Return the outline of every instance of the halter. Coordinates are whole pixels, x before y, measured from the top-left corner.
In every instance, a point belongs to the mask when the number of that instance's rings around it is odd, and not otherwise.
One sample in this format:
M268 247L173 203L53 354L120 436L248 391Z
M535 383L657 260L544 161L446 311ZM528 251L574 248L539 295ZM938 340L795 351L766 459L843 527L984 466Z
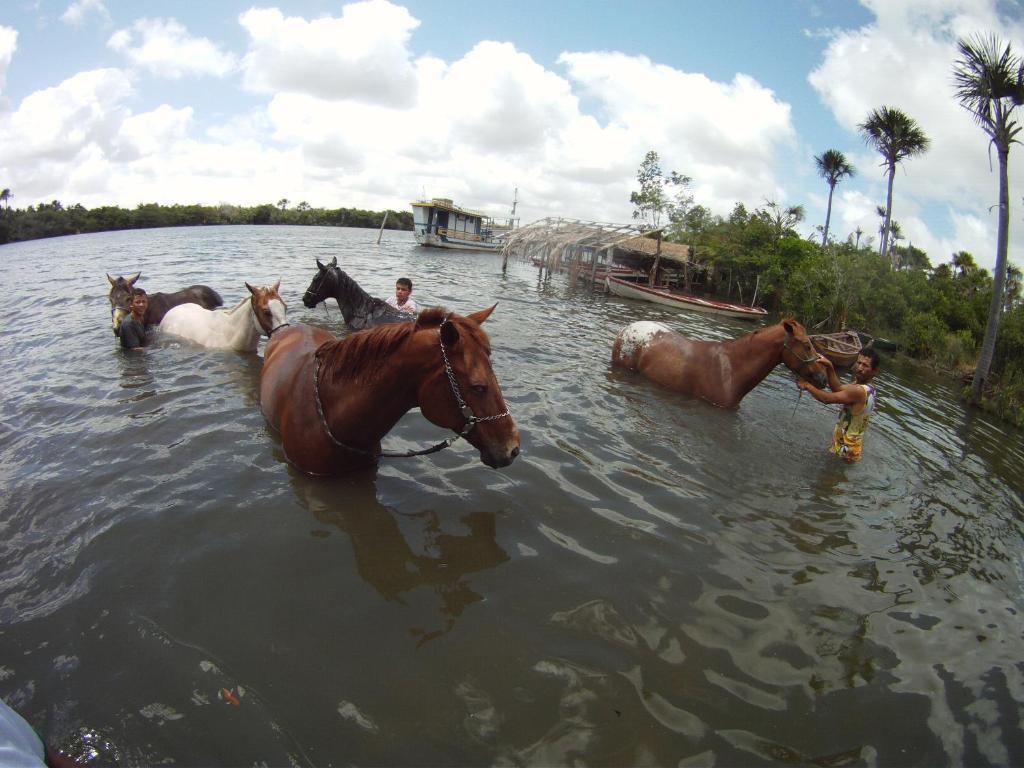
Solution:
M319 392L319 380L320 358L314 354L314 398L319 418L327 435L334 445L354 453L371 457L404 458L430 454L447 448L461 437L466 437L477 423L495 420L511 416L507 408L503 413L482 417L476 417L471 408L464 400L452 367L449 361L443 341L442 330L445 324L450 323L450 313L442 321L438 327L439 342L446 374L453 394L462 416L466 419L466 423L459 433L428 448L417 451L394 452L390 451L369 451L351 446L337 439L331 430L325 417Z
M783 348L792 354L803 364L809 364L818 361L818 356L816 355L808 358L804 358L791 347L789 345L789 336L787 335L784 340Z
M267 338L270 339L274 333L285 327L289 327L290 323L285 322L278 325L271 329L267 333Z

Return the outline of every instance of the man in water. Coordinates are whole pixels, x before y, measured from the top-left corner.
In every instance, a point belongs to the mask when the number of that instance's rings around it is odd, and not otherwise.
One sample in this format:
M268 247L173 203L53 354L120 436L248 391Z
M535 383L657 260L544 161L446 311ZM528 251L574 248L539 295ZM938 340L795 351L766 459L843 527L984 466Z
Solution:
M415 314L419 313L419 308L416 302L411 296L413 285L411 280L402 276L396 282L395 295L390 297L385 300L387 304L400 311Z
M859 461L862 450L863 436L875 407L876 393L875 387L870 383L878 372L879 360L877 352L872 349L861 349L853 368L854 383L843 385L839 379L831 362L823 354L818 357L825 370L831 392L818 389L809 382L802 379L798 381L798 388L809 392L818 401L827 404L839 404L843 406L833 436L830 451L851 463Z
M148 296L145 290L140 288L133 288L130 308L131 314L121 322L120 331L120 339L122 348L132 350L143 349L148 343L144 320L145 313L148 307Z

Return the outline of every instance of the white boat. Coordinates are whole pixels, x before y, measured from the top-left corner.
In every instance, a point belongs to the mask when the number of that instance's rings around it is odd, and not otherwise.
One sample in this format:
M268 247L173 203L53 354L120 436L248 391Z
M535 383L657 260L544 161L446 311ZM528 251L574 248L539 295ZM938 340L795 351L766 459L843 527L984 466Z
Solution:
M512 218L501 224L486 214L461 207L448 198L434 198L412 202L414 221L414 238L419 245L460 250L491 252L499 252L503 245L503 236L514 228L516 220Z
M767 311L758 307L750 307L742 305L702 298L687 294L673 292L660 288L655 288L639 283L622 280L608 275L605 279L606 286L610 292L617 296L648 301L662 305L684 310L701 312L736 318L752 320L761 320L767 316Z

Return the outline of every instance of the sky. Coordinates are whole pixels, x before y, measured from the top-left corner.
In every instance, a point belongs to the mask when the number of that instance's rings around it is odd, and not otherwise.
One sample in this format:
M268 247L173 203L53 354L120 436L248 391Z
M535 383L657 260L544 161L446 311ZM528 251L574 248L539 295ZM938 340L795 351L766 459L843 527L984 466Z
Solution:
M508 216L515 194L522 224L550 215L629 224L638 169L648 151L657 151L663 171L689 176L694 201L725 217L740 202L751 211L768 203L805 207L800 233L809 237L824 223L828 189L813 160L829 148L843 152L857 172L836 187L830 232L840 240L859 230L877 240L887 181L877 153L865 144L857 128L873 109L890 105L912 116L932 142L928 153L903 162L895 178L893 214L907 242L925 251L935 266L963 249L989 270L995 263L998 179L987 136L955 99L952 75L958 37L994 33L1024 55L1023 0L728 0L720 4L682 0L403 0L167 3L150 0L4 0L0 5L0 188L10 188L13 208L57 200L90 208L104 205L309 203L313 207L409 210L412 199L440 196L496 216ZM1010 152L1010 262L1024 267L1024 146Z

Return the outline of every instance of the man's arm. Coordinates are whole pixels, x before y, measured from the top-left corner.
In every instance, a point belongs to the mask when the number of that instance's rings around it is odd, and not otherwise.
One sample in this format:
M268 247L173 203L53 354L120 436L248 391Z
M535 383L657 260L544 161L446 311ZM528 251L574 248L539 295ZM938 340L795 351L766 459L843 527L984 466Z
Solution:
M827 404L837 404L853 406L866 402L866 394L863 387L859 385L840 385L839 391L827 391L819 389L806 380L800 379L796 382L799 388L810 393L818 401Z
M829 387L834 392L838 392L842 390L844 386L838 376L834 368L832 361L824 355L819 353L818 361L824 368Z

